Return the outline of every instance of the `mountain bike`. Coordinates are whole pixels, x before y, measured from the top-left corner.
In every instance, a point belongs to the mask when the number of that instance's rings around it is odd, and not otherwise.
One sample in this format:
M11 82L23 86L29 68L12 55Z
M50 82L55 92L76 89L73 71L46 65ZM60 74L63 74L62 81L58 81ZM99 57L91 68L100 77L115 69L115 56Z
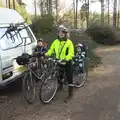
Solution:
M52 59L54 58L50 58L49 57L48 62L50 61L54 64L47 70L46 74L46 78L42 82L39 92L39 98L41 102L45 104L50 103L52 99L53 99L56 94L58 87L59 72L60 66L59 68L59 64L61 64L61 61L60 60ZM62 78L66 78L65 75L65 74L63 75L64 77Z
M59 72L61 68L63 72L63 78L62 83L63 81L65 85L67 85L67 81L65 73L65 69L60 67L61 63L62 65L61 60L58 60L51 58L49 60L53 61L54 64L48 69L46 75L47 73L47 75L42 83L39 91L39 98L42 103L46 104L50 103L56 94L57 90L59 86L60 75ZM73 82L75 87L77 88L82 87L85 83L87 79L88 72L84 69L84 77L80 75L82 74L79 71L79 67L77 63L73 63Z
M86 56L86 58L79 60L82 62L80 63L75 61L76 58L73 58L73 82L75 87L78 88L82 87L85 83L87 81L88 73L88 59ZM81 68L80 65L81 63L83 67ZM82 69L83 72L81 72L81 69Z

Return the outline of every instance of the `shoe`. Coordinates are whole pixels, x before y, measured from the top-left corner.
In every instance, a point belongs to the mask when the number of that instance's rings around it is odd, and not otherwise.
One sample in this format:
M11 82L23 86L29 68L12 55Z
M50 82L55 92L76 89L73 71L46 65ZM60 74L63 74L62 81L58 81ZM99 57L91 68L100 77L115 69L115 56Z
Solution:
M73 96L73 92L74 86L68 86L68 97L63 101L66 103L71 100L71 99Z

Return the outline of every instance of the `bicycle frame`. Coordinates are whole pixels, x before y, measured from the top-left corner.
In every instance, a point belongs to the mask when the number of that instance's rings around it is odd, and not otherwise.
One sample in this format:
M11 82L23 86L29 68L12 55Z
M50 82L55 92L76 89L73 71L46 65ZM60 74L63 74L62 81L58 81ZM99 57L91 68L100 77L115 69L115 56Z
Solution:
M57 76L59 82L60 79L60 82L64 82L66 80L65 69L66 68L62 68L59 66L63 64L61 64L55 60L54 59L50 59L54 62L54 66L48 70L48 72L52 72L53 75ZM63 79L61 81L60 78L61 80L60 76L60 72L61 68L63 72Z
M28 72L32 73L35 76L35 78L37 78L38 80L42 80L42 78L44 76L45 73L41 74L41 75L39 75L36 73L36 70L40 69L40 66L41 66L41 61L40 58L36 57L36 61L35 62L31 62L32 61L33 57L30 60L27 66L28 69ZM36 70L33 70L32 67L37 67ZM31 67L31 66L33 66Z

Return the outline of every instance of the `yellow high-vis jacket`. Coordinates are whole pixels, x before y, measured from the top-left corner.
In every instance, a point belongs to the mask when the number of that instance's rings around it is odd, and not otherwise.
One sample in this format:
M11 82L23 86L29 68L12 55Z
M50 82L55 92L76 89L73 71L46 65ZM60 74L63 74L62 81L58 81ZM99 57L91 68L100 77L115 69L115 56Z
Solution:
M72 59L74 56L74 46L71 40L69 39L65 40L67 41L62 41L57 39L55 40L54 41L51 46L47 53L45 54L48 56L52 56L50 55L55 54L56 58L56 59L63 60L64 59L68 61L72 60Z

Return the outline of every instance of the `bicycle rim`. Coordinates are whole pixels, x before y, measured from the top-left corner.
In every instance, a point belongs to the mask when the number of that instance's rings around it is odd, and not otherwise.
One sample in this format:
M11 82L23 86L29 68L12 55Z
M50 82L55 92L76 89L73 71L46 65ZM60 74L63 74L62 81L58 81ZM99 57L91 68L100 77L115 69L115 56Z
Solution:
M50 103L56 94L58 86L58 82L56 76L54 78L54 76L49 74L48 76L47 74L47 78L46 76L45 81L44 79L41 85L41 87L39 93L39 97L41 102L45 104L46 104ZM49 93L48 91L49 89Z
M28 104L32 104L35 98L36 93L35 86L35 81L32 76L31 73L27 73L24 77L23 82L23 87L22 85L23 89L23 94L24 98Z
M77 69L75 70L73 76L74 86L77 88L79 88L83 86L87 80L87 78L88 74L85 72L82 74L80 73L79 68L75 68Z

